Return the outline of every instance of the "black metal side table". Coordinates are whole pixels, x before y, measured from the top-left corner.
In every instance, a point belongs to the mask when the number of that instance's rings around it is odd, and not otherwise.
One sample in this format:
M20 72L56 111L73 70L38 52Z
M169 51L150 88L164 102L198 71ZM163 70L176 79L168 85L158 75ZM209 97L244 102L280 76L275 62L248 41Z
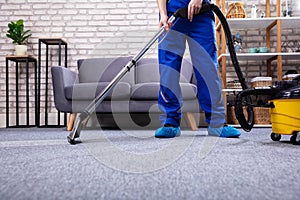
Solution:
M32 127L37 125L37 61L34 57L30 56L6 56L6 127ZM11 98L10 91L10 81L14 78L9 76L10 75L9 70L9 61L15 62L15 102L16 106L15 121L15 125L11 125L10 120L10 96ZM26 117L25 119L26 123L20 123L20 114L22 114L20 107L20 101L19 97L21 96L19 93L22 88L19 81L22 77L20 73L20 63L25 63L26 70L26 74L25 76L26 80L25 84L26 86L25 97ZM30 76L29 71L30 63L32 63L34 67L34 83L30 82ZM32 95L34 98L34 112L35 113L30 112L30 103L32 99ZM34 88L34 95L30 94L30 84L33 84ZM34 114L34 117L30 118L33 114ZM29 120L33 118L35 120Z
M50 124L48 118L50 117L48 116L49 110L49 103L55 104L49 100L49 89L53 89L51 88L53 87L49 88L49 70L50 72L49 63L49 46L58 46L58 66L61 66L62 58L62 47L64 47L64 57L65 59L64 66L67 67L67 42L60 38L42 38L44 39L39 39L38 54L38 104L37 108L38 112L38 126L41 127L65 127L67 123L67 115L65 112L64 115L63 124L61 124L61 114L58 110L57 113L57 123L55 124ZM46 44L45 61L45 88L41 88L41 84L42 62L42 44ZM41 104L41 89L45 89L45 93L44 112L44 116L42 116L41 109L42 105ZM44 117L44 122L42 125L41 121L41 117Z

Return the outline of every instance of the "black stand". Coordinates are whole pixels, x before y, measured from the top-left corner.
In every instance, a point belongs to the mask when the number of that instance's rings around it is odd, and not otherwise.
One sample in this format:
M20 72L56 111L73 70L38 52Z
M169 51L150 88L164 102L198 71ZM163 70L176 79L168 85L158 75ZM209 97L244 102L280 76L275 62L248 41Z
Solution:
M36 59L30 56L7 56L6 59L6 127L32 127L37 125L37 63ZM19 86L20 88L19 81L19 63L26 63L26 91L25 95L26 99L25 103L26 105L26 124L20 124L20 105L19 107L20 102L19 97L21 96L19 93ZM10 102L9 97L10 99L9 88L10 85L9 80L10 80L9 73L9 61L11 61L15 62L15 89L16 97L15 95L16 111L16 123L15 125L11 125L9 121L10 121L10 116L9 118L10 110ZM34 116L34 123L30 123L30 110L30 104L29 83L29 63L33 63L34 65Z
M49 109L48 111L49 97L49 85L48 87L49 81L49 50L49 46L59 45L58 46L58 66L61 66L62 54L62 46L64 46L64 50L65 61L64 66L67 67L67 43L63 40L59 38L48 38L44 39L39 39L38 56L38 70L39 68L38 77L38 104L37 108L38 112L38 123L37 123L39 127L65 127L67 123L67 115L68 114L64 113L64 121L62 125L61 123L61 119L59 110L57 113L57 124L49 124L48 117ZM42 126L41 119L41 71L42 67L41 63L41 51L42 51L41 47L42 43L46 45L46 51L45 68L46 66L45 73L45 98L44 109L45 107L44 114L44 123Z

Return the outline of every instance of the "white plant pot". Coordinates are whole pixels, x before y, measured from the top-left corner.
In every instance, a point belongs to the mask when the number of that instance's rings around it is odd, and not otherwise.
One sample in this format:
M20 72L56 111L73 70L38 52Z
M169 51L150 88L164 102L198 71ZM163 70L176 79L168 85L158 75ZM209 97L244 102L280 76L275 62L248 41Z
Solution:
M15 45L15 55L18 56L22 56L27 55L27 46L25 45Z

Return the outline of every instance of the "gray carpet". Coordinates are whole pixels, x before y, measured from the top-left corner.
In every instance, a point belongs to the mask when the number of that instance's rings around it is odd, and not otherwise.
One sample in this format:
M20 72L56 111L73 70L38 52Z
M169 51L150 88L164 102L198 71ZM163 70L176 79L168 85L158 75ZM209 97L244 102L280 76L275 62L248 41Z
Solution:
M271 128L255 128L249 133L243 132L240 138L225 139L206 136L206 129L201 129L197 132L186 130L182 131L182 135L174 139L154 139L153 130L137 131L127 130L123 131L117 130L82 130L81 135L82 143L73 146L68 144L66 140L68 132L59 128L29 128L27 129L0 129L0 199L118 199L273 199L299 199L300 193L300 159L299 155L300 147L292 145L289 141L290 136L283 136L280 142L275 142L270 139Z

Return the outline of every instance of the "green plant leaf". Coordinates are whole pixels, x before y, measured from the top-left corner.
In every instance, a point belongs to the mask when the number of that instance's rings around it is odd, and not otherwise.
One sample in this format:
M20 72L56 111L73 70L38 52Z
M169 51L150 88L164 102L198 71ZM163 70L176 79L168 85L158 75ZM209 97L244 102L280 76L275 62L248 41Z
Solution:
M24 26L23 21L22 19L19 20L15 23L19 26Z

